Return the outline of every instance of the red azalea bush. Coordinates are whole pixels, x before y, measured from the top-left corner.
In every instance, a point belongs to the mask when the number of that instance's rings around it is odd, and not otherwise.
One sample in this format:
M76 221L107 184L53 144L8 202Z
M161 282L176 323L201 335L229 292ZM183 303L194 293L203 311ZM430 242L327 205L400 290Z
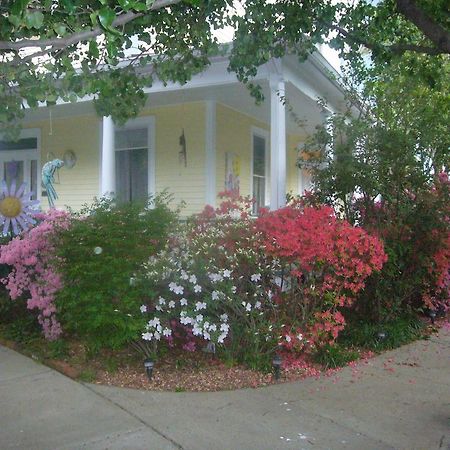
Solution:
M359 216L362 226L370 232L380 237L384 243L389 260L380 273L370 277L365 289L361 294L357 306L361 315L380 320L387 320L410 311L435 310L445 313L449 308L450 292L450 185L447 173L441 173L434 181L433 185L412 191L405 192L396 203L390 199L370 203L361 199L355 202L353 207Z
M375 271L379 271L387 259L381 241L361 228L352 226L347 222L336 217L332 208L323 206L317 208L294 205L272 212L263 214L257 221L257 228L262 234L266 251L271 257L280 261L281 273L275 279L281 287L277 302L287 322L294 327L300 327L307 339L309 348L313 349L334 341L345 324L344 318L338 311L338 307L350 307L355 301L357 295L365 285L365 280Z

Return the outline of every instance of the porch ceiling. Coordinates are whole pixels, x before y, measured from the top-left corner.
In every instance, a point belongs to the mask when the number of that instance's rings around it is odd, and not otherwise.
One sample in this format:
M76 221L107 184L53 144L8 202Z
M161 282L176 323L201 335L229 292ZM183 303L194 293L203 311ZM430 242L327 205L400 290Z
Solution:
M258 106L246 87L238 82L216 85L197 87L181 87L177 89L159 90L155 92L149 92L146 106L150 108L199 101L212 100L223 104L269 125L270 121L270 93L268 81L260 81L266 100ZM297 134L304 134L313 132L315 125L321 122L320 110L313 100L306 96L291 83L286 82L286 96L288 103L286 121L288 133ZM92 101L88 99L74 104L60 104L50 107L42 107L26 110L25 117L25 122L30 122L50 119L50 110L53 118L68 117L95 113Z

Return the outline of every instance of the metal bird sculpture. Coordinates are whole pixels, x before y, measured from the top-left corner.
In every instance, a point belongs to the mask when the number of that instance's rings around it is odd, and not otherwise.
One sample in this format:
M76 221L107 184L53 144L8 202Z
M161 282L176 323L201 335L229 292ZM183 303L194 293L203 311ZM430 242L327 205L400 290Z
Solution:
M54 181L54 175L56 171L60 168L64 166L64 161L59 159L55 159L46 163L45 163L42 169L42 185L47 192L47 196L50 208L56 207L54 203L58 196L55 189L53 185Z

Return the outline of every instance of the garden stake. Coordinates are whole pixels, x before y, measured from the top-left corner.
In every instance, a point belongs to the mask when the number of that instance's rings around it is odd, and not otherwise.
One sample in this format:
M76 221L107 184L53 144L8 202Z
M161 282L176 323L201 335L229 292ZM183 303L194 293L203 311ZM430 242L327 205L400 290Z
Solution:
M272 363L274 370L274 374L276 382L277 381L280 379L280 375L282 362L282 359L280 355L276 354L273 359Z
M144 365L149 381L151 381L152 377L153 367L154 369L154 363L153 361L149 359L145 359L144 361Z

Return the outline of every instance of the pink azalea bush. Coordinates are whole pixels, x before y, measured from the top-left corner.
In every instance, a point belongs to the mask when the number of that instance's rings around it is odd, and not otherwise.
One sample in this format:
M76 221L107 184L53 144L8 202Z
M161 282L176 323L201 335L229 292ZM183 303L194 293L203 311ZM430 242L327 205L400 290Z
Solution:
M47 339L52 340L58 338L62 330L56 316L55 298L62 285L61 277L55 269L53 264L55 257L55 250L51 242L50 238L57 227L67 228L68 224L69 214L61 211L52 210L44 214L38 214L36 218L41 221L38 225L25 233L12 239L9 243L0 247L0 264L6 264L12 267L8 276L1 280L9 292L11 299L15 300L22 296L26 298L28 310L38 310L38 320Z

